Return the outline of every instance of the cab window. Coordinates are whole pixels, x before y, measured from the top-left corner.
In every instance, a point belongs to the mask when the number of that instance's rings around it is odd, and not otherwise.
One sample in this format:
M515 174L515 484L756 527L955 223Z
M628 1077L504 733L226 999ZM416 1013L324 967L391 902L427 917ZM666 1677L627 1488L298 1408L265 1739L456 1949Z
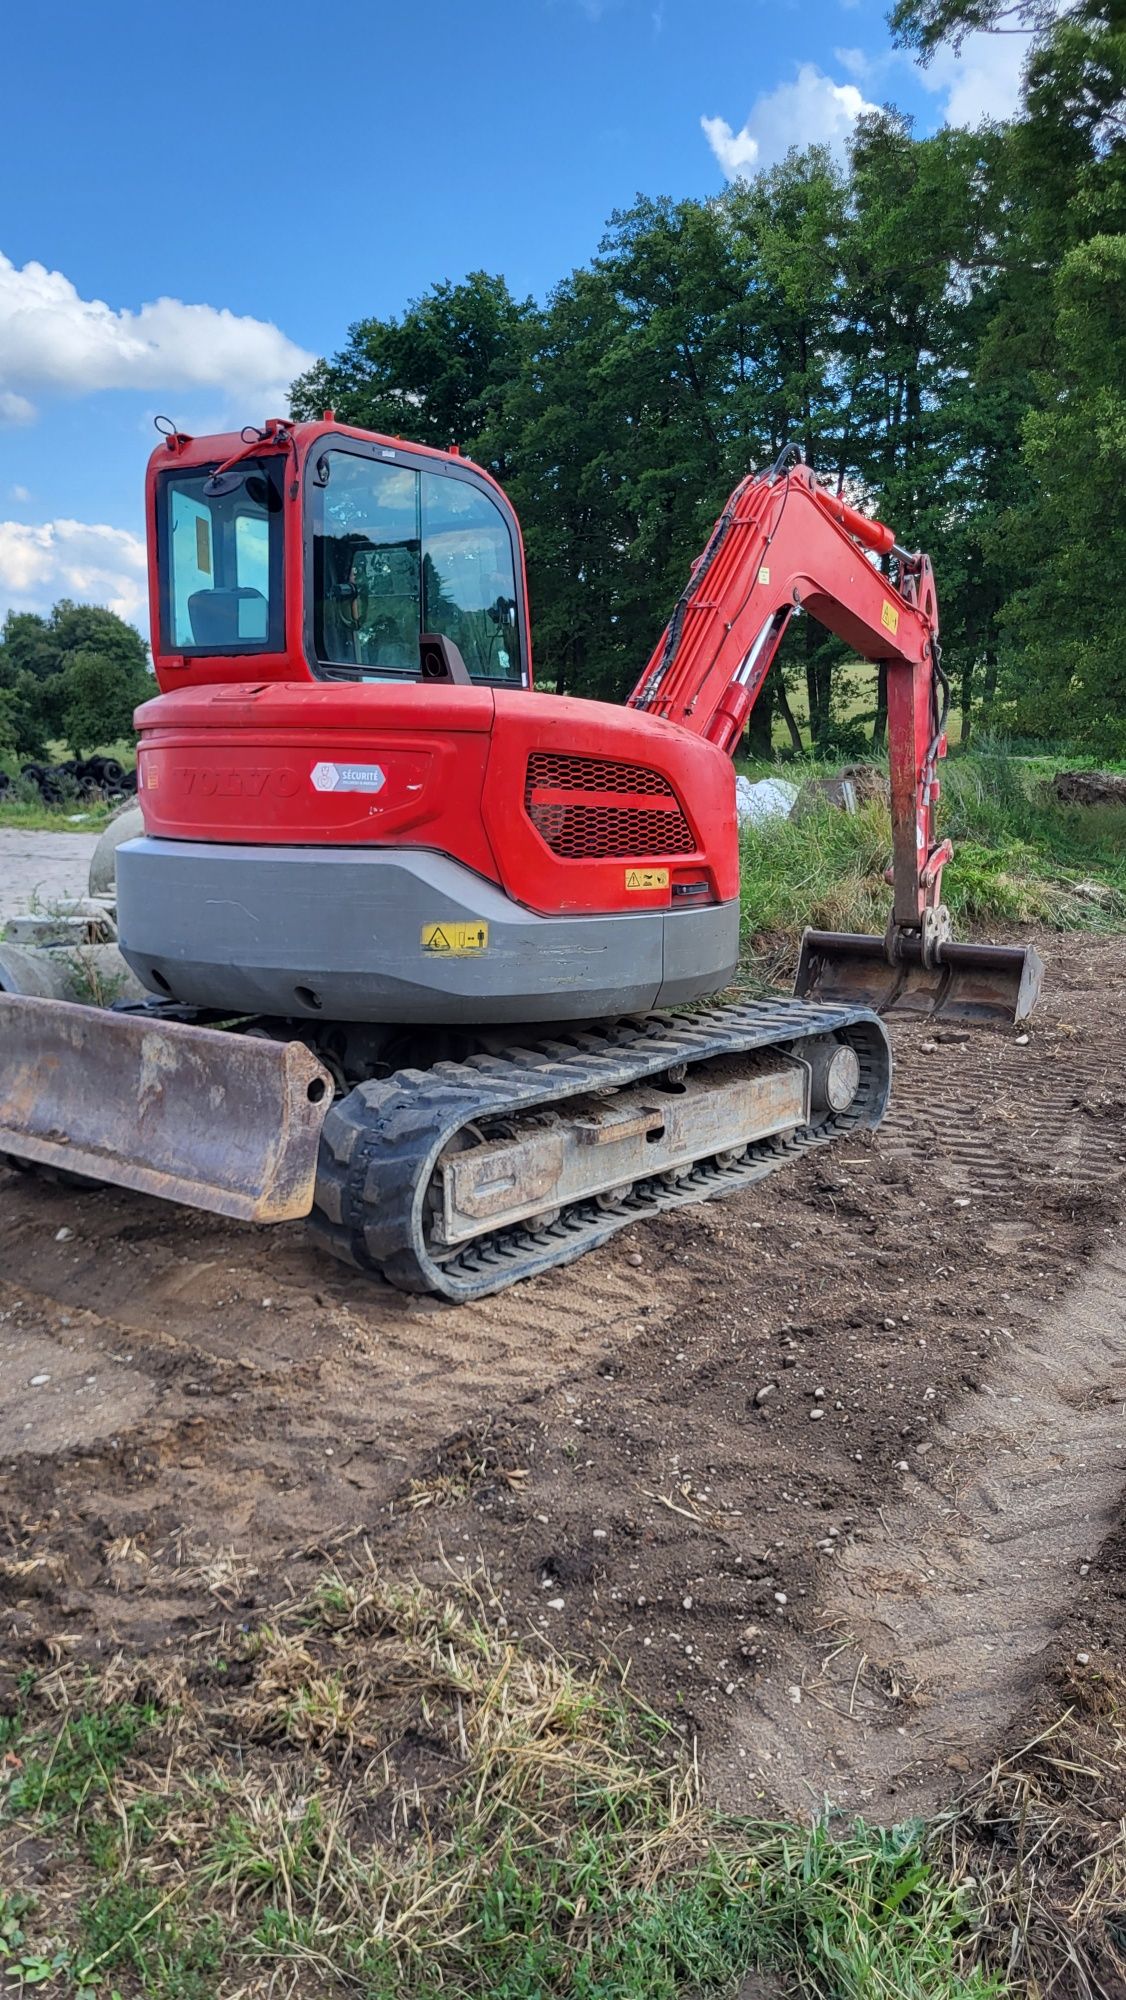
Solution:
M284 628L282 581L282 498L278 460L249 460L216 477L214 467L165 475L158 501L158 537L161 584L161 638L163 651L189 655L232 654L282 649Z
M507 520L490 496L469 481L345 451L329 451L314 466L313 583L313 639L320 671L334 678L416 677L419 672L419 643L422 633L439 633L456 643L474 680L522 683L513 543Z
M516 594L511 537L507 525L490 496L465 482L421 473L424 606L424 630L443 634L457 644L473 678L520 682Z

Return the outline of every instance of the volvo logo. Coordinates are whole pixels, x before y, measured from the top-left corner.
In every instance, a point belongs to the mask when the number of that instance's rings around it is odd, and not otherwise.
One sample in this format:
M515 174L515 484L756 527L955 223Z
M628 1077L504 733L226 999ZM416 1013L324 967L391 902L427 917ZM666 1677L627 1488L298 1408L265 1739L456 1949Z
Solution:
M267 794L286 798L296 796L301 782L297 772L285 767L230 768L216 767L182 767L175 767L174 775L187 792L206 797L260 797Z

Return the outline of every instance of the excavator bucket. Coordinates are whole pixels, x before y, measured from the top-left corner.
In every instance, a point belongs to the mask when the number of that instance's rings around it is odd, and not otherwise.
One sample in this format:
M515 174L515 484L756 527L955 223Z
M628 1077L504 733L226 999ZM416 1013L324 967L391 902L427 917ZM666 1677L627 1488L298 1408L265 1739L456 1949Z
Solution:
M1039 995L1044 967L1034 948L947 942L939 947L937 965L926 967L918 941L904 940L898 960L890 962L883 937L805 930L794 987L795 997L854 1004L866 1003L882 1015L897 1014L974 1024L1022 1020L1031 1013Z
M242 1219L268 1222L305 1215L312 1205L320 1129L332 1099L332 1078L306 1047L43 998L0 993L0 1153Z

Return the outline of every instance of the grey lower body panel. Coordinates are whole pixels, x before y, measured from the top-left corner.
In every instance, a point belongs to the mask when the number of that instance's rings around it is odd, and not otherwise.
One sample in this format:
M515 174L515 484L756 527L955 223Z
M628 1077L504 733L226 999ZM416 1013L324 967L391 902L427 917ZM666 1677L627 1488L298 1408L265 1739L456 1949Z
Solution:
M151 991L195 1006L298 1018L438 1025L588 1021L672 1006L720 990L734 973L739 943L739 903L601 916L541 917L510 900L495 886L448 857L423 849L316 848L172 841L144 837L122 844L117 856L119 946L136 975Z

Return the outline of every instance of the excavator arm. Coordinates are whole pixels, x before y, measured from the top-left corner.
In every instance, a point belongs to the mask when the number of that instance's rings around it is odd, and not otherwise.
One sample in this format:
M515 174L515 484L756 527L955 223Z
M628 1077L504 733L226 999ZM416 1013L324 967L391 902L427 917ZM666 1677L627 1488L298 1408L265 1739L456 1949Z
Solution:
M798 975L798 993L853 1000L871 996L882 1008L972 1018L1021 1018L1035 1004L1043 968L1032 950L952 944L949 915L941 899L942 872L953 847L937 833L938 763L946 754L947 684L940 665L937 596L929 557L900 548L890 527L864 516L835 495L787 447L769 473L746 477L731 495L628 705L680 725L733 755L793 612L807 612L862 657L886 668L892 851L892 909L884 939L806 931ZM894 581L871 558L891 557Z

